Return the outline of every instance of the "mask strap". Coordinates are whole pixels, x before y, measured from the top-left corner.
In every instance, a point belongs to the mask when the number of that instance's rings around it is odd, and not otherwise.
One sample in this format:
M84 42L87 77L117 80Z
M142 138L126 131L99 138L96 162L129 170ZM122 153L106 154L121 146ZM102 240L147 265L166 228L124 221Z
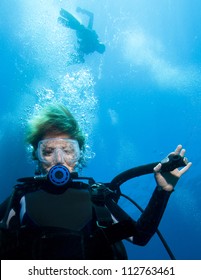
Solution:
M35 160L35 175L41 175L41 173L40 166L38 165L40 165L38 160Z

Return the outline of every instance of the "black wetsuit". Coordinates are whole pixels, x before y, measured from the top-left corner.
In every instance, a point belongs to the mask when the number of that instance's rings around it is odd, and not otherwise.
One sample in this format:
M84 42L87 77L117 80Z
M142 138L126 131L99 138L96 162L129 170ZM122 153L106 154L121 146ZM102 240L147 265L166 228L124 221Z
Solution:
M1 230L1 259L98 259L127 259L127 255L123 244L121 240L133 236L133 244L145 246L156 231L170 196L171 192L162 191L156 188L144 212L137 221L128 220L120 225L120 229L115 227L119 223L111 225L111 230L101 228L97 226L96 214L87 192L84 191L80 196L80 190L68 190L59 195L51 194L41 190L36 192L25 195L21 200L21 205L15 209L16 215L11 218L8 223L10 230ZM2 220L6 212L9 199L0 205L0 219ZM72 201L75 196L76 200Z

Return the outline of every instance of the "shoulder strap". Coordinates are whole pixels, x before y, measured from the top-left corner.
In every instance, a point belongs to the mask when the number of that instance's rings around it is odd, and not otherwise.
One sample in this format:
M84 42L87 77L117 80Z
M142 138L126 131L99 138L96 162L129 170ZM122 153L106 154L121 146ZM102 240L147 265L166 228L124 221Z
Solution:
M113 223L113 220L111 216L111 212L109 210L106 206L105 201L106 203L106 197L109 195L110 191L104 184L96 183L91 186L90 191L92 206L95 212L95 215L97 220L96 222L98 227L102 228L106 228L107 227Z
M135 233L135 222L113 199L115 195L108 187L103 184L97 184L97 183L91 186L91 197L93 208L94 208L97 221L97 225L102 231L107 238L110 244L112 244L118 241L122 240L131 236ZM114 222L116 218L117 222ZM113 220L112 215L114 218Z

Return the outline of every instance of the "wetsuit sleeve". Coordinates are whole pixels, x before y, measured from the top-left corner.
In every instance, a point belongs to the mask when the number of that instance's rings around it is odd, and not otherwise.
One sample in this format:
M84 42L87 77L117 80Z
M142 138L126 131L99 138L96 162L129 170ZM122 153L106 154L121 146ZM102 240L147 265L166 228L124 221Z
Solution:
M170 196L172 192L168 192L163 190L160 190L156 187L149 202L147 206L137 221L133 220L121 207L117 207L116 203L111 204L111 203L107 205L110 210L112 214L118 221L118 222L111 225L103 230L107 237L110 243L114 243L120 240L127 239L129 238L129 241L131 241L131 237L134 244L142 246L146 245L157 230L158 227L168 202Z
M137 234L133 236L133 243L139 245L143 246L147 244L156 231L158 227L165 210L167 203L172 192L168 192L163 190L160 190L156 187L149 202L147 206L140 217L137 221L135 225L135 231Z
M93 28L94 14L91 12L87 10L83 9L79 7L77 7L76 11L82 13L82 14L86 14L89 18L89 20L87 28L92 29Z
M89 20L88 24L88 28L92 30L93 29L93 25L94 17L93 13L89 12L88 11Z

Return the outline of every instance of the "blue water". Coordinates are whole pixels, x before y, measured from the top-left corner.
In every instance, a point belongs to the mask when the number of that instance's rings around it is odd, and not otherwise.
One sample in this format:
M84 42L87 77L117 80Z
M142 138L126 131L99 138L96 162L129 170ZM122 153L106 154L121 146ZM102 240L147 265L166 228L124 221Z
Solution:
M51 101L61 101L74 113L88 137L89 157L88 167L83 170L84 175L93 176L97 181L108 182L120 172L132 167L160 160L181 143L187 151L187 156L193 163L192 168L182 177L170 199L168 206L159 227L177 259L201 259L201 177L200 173L201 113L201 78L200 74L201 64L201 3L197 0L148 0L103 0L99 1L91 0L64 1L54 0L35 1L21 0L0 0L0 90L1 94L0 113L0 150L1 156L0 169L1 189L0 187L1 202L9 194L18 177L32 176L34 168L24 143L24 133L28 119L43 106ZM87 57L85 64L70 66L66 65L73 50L76 40L74 33L57 24L58 13L61 7L68 10L85 23L85 19L75 12L77 6L93 11L95 16L94 26L100 38L106 45L105 55L95 53ZM141 205L145 207L155 186L153 175L148 175L129 182L122 189ZM132 246L126 243L129 259L170 259L156 235L146 247ZM121 205L136 219L140 213L129 203L122 200Z

